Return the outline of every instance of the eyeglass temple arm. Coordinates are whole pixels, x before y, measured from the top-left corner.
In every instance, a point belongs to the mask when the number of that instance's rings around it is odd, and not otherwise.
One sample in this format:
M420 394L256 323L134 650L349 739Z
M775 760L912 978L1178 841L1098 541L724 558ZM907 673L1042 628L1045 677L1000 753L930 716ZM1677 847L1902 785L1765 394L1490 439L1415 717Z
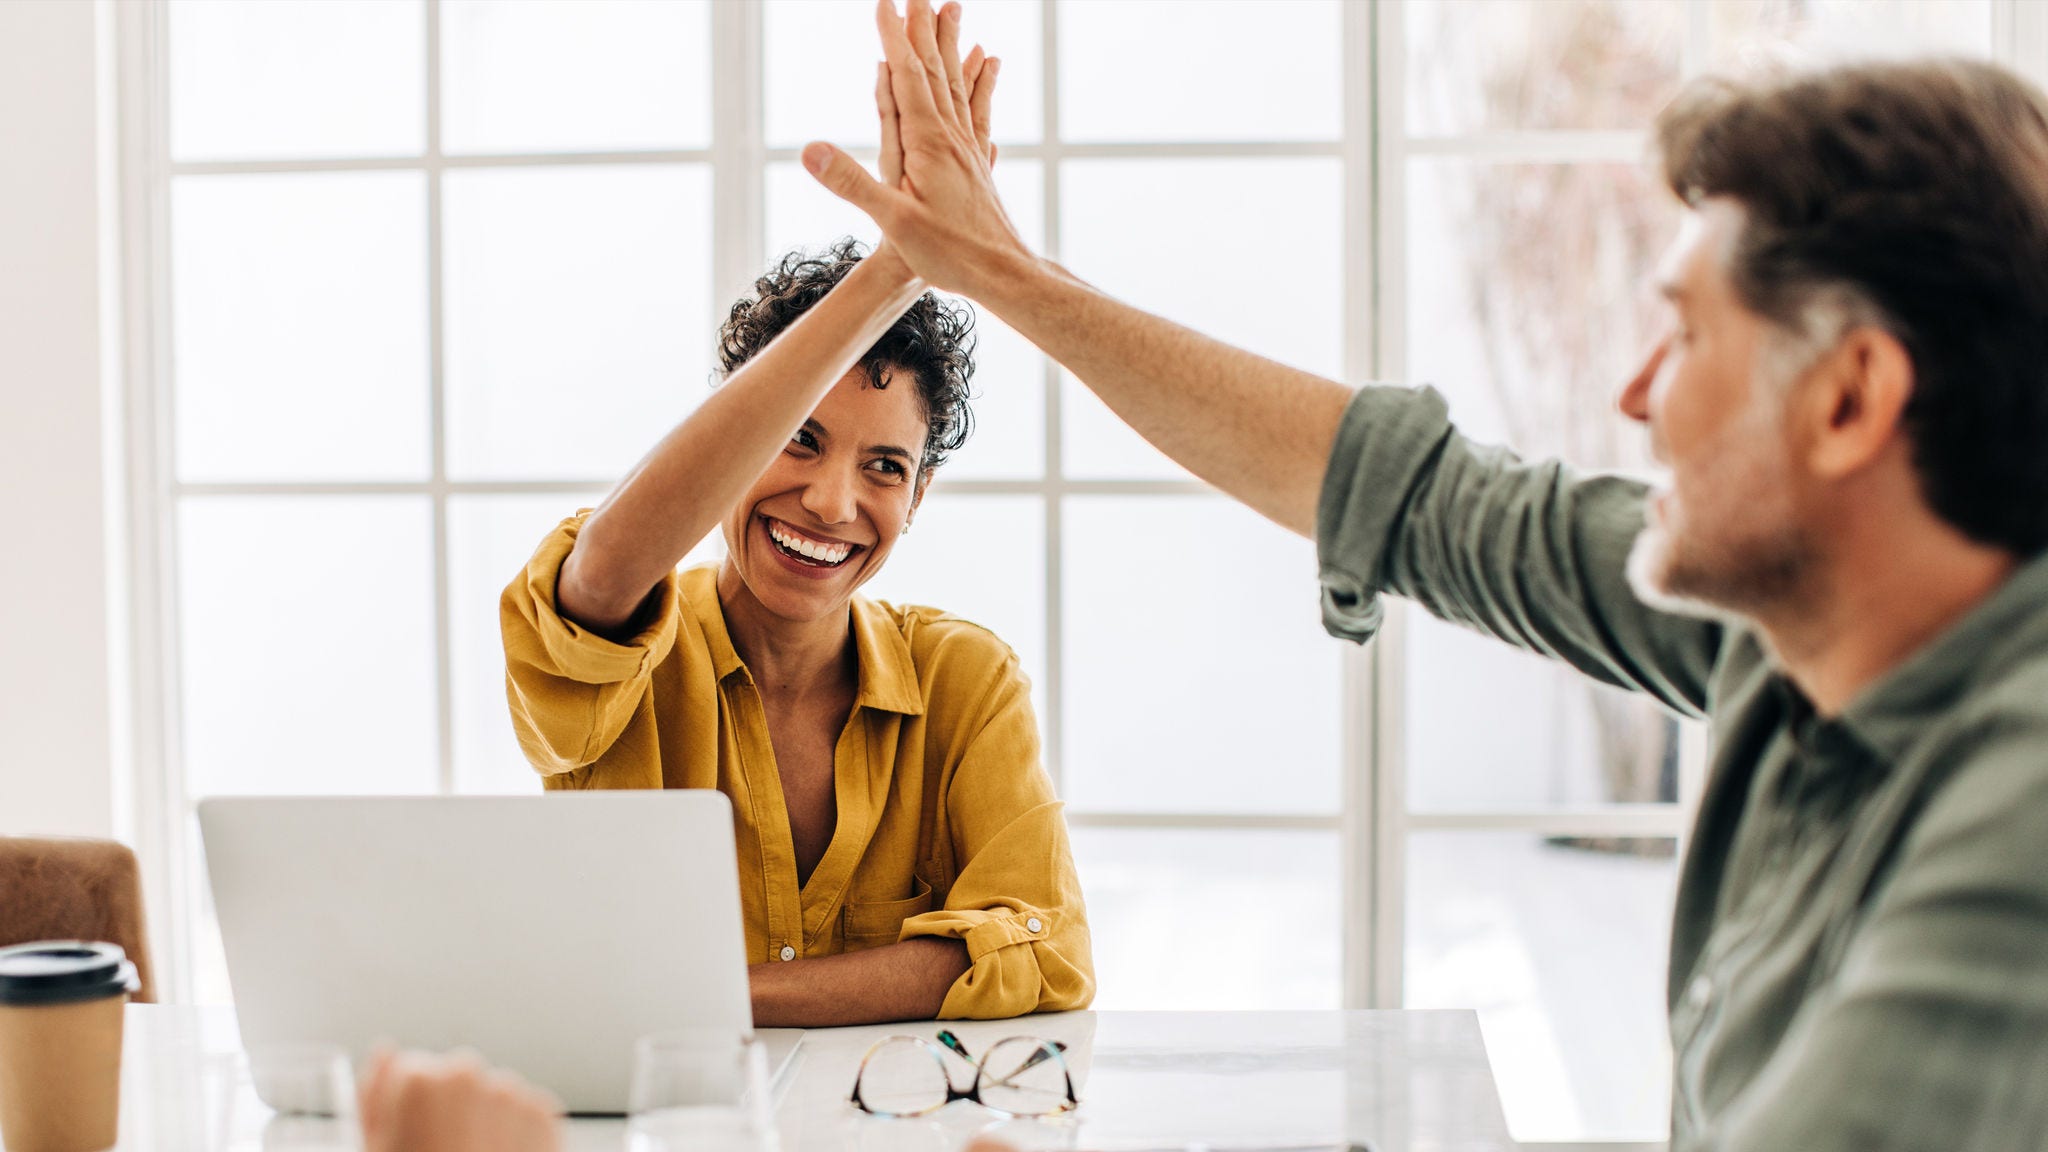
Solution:
M937 1040L946 1047L972 1064L975 1060L964 1045L951 1030L941 1030L937 1035Z
M1013 1087L1015 1077L1049 1059L1048 1049L1055 1050L1063 1055L1068 1049L1064 1042L1056 1041L1042 1041L1026 1061L1007 1074L993 1079L989 1082L999 1086ZM1068 1095L1072 1097L1071 1078L1069 1074ZM981 1068L982 1075L987 1076L987 1069Z
M974 1058L952 1030L941 1030L936 1037L939 1042L963 1058L973 1062ZM1041 1047L1050 1047L1064 1055L1068 1050L1068 1045L1061 1040L1037 1039ZM1041 1052L1034 1054L1033 1062L1024 1066L1029 1067L1045 1058Z

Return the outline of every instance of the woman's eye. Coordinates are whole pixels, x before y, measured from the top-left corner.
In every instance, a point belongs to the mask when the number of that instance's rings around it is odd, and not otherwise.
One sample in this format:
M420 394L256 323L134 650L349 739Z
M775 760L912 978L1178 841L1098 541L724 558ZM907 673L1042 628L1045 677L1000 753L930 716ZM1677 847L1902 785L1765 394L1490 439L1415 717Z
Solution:
M807 430L800 430L792 438L791 443L807 449L816 450L817 444L814 435Z
M892 476L901 476L906 474L904 467L901 463L893 459L883 458L874 462L872 466Z

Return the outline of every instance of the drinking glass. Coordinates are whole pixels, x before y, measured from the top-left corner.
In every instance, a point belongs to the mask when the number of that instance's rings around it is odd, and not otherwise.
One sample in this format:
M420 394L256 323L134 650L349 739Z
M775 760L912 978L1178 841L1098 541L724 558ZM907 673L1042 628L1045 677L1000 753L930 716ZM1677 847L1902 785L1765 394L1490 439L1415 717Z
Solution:
M307 1043L258 1045L247 1052L246 1071L249 1087L280 1115L334 1118L350 1125L356 1122L357 1103L353 1068L346 1051L335 1045Z
M170 1036L135 1073L137 1080L123 1102L123 1131L149 1133L148 1146L187 1152L360 1152L362 1146L351 1066L346 1052L338 1047L315 1044L260 1045L246 1053L221 1038L194 1034Z
M757 1040L731 1030L701 1029L659 1034L642 1038L636 1045L629 1099L628 1152L777 1152L764 1048Z

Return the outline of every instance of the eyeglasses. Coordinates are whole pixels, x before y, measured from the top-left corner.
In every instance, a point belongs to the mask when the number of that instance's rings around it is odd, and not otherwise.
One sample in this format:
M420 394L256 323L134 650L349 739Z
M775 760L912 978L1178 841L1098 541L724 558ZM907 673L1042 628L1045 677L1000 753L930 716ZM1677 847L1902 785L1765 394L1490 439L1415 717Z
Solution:
M951 1031L940 1031L937 1045L916 1036L888 1036L871 1047L862 1060L849 1101L857 1108L880 1117L911 1117L929 1114L956 1100L967 1100L1013 1116L1044 1116L1066 1112L1078 1106L1062 1042L1016 1036L996 1043L977 1061ZM973 1064L977 1074L966 1092L955 1088L940 1045Z

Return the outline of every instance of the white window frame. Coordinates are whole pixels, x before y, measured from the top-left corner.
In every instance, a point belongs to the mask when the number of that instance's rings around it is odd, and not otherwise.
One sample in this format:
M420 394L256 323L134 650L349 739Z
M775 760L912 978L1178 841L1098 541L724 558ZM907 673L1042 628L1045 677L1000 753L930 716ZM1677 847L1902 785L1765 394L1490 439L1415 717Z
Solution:
M713 300L730 299L749 285L763 262L763 180L767 163L795 161L796 149L766 146L762 118L762 0L722 0L712 5L713 143L709 149L658 153L442 157L440 153L440 0L425 0L428 134L424 159L172 164L167 153L166 3L142 0L115 5L118 77L123 354L132 662L134 817L163 984L174 999L192 996L190 822L180 755L175 510L182 495L413 494L432 499L440 788L454 787L446 513L450 496L547 493L591 498L605 489L588 483L450 481L445 471L441 247L442 174L461 167L689 161L713 165ZM175 479L171 416L168 188L173 175L209 173L395 169L424 171L428 188L432 467L429 480L414 483L184 484ZM1006 156L1042 163L1047 254L1060 255L1060 167L1065 159L1312 156L1339 159L1343 165L1344 375L1350 381L1404 378L1405 164L1409 156L1456 156L1498 160L1638 162L1645 153L1642 132L1493 133L1411 140L1405 126L1403 6L1398 0L1350 0L1342 5L1343 130L1335 142L1094 145L1060 141L1058 2L1047 0L1042 13L1044 142L1004 147ZM1685 837L1702 783L1706 739L1697 726L1686 727L1677 804L1611 805L1532 811L1413 812L1405 799L1402 667L1408 628L1397 608L1376 645L1346 648L1342 661L1341 809L1338 815L1069 814L1075 828L1270 829L1332 831L1340 836L1343 1007L1401 1006L1407 838L1411 831L1504 830L1549 835ZM1062 500L1081 495L1180 495L1210 491L1197 481L1074 480L1062 477L1062 372L1045 363L1043 475L1036 480L947 480L953 494L1038 496L1045 510L1045 757L1056 782L1062 774ZM1997 57L2048 83L2048 5L1993 0ZM1683 72L1694 75L1706 66L1711 28L1709 0L1688 0Z

